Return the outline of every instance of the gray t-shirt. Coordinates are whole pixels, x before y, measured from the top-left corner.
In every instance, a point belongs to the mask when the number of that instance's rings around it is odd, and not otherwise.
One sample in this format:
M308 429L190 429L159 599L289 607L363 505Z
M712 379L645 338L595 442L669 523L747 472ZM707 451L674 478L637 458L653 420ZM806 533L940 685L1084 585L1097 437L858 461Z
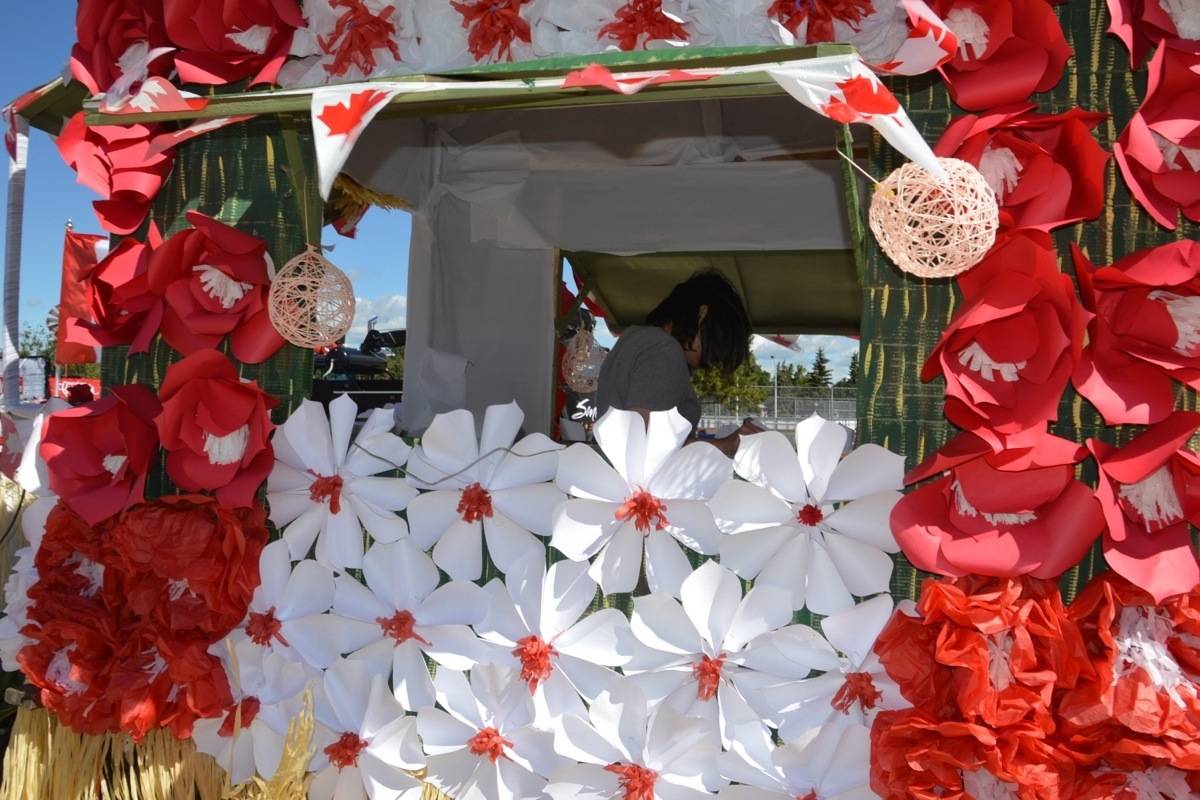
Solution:
M691 383L690 375L681 345L660 327L634 326L625 330L603 363L599 376L596 402L599 414L603 415L609 408L628 410L639 408L651 411L663 411L674 408L695 427L700 423L701 405Z

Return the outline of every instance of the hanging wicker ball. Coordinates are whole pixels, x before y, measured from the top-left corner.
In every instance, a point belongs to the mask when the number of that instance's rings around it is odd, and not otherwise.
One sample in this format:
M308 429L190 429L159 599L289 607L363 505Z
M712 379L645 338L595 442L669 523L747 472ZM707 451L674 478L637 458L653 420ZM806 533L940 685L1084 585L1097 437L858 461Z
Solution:
M565 383L571 391L581 394L590 394L597 391L600 368L603 362L603 353L596 344L593 333L586 329L580 329L570 340L566 346L562 364L562 372Z
M942 182L920 166L910 162L894 171L876 187L870 206L870 226L881 248L901 270L923 278L950 277L966 271L978 264L994 244L999 220L996 198L984 177L973 165L958 159L939 158L949 178Z
M270 319L277 332L287 341L299 347L313 349L335 345L347 333L353 322L355 311L355 296L351 282L345 274L323 256L317 247L309 245L306 251L291 260L275 275L269 292L268 305Z

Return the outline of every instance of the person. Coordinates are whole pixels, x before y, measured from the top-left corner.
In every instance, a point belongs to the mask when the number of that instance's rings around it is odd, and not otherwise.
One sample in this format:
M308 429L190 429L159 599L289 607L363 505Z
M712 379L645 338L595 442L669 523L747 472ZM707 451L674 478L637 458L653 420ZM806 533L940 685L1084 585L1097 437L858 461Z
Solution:
M644 325L628 327L619 337L615 346L605 359L599 374L596 402L599 416L612 408L639 412L648 422L650 412L676 409L693 427L693 438L701 417L701 406L691 382L691 375L696 369L713 367L731 375L749 356L751 326L742 299L727 279L718 271L703 271L677 286L648 316ZM747 421L739 430L723 438L705 439L731 457L736 453L741 435L760 432L760 428Z

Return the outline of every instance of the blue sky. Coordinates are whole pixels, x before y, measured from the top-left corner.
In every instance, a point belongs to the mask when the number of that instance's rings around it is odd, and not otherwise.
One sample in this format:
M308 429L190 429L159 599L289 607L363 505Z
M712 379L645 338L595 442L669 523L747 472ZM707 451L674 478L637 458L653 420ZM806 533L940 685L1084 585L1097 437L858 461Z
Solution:
M101 232L91 209L92 192L76 184L74 173L61 161L49 136L37 130L31 133L23 241L21 307L21 324L42 324L59 295L63 229L69 219L80 232ZM356 240L340 237L327 230L324 243L336 245L330 258L348 274L355 286L358 303L355 326L348 338L350 345L358 344L369 317L378 316L380 328L403 327L406 318L407 258L412 224L406 212L374 209L363 220ZM74 38L74 0L47 0L20 13L7 13L0 50L0 104L6 103L33 87L64 72ZM764 342L755 353L769 370L772 356L780 360L810 363L818 345L829 352L835 376L841 376L858 343L843 337L804 337L802 354ZM0 201L7 202L7 184L0 180ZM0 243L6 233L0 224Z

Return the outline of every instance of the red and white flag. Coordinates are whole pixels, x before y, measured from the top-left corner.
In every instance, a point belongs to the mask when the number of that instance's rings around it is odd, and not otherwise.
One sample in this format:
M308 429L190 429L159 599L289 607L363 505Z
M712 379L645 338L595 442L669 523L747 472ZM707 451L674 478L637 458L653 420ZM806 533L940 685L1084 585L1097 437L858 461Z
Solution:
M69 317L92 321L91 273L108 252L108 237L67 231L65 235L62 267L61 290L56 337L56 363L65 364L96 363L97 353L94 347L67 341L66 335L68 326L65 322Z
M373 119L402 90L420 90L426 86L420 83L406 86L392 84L354 84L318 89L312 96L311 112L321 196L327 199L337 176L341 170L362 133Z
M887 62L870 66L880 73L914 76L931 71L953 58L958 46L957 37L940 17L922 0L900 0L907 13L909 30L906 39Z

